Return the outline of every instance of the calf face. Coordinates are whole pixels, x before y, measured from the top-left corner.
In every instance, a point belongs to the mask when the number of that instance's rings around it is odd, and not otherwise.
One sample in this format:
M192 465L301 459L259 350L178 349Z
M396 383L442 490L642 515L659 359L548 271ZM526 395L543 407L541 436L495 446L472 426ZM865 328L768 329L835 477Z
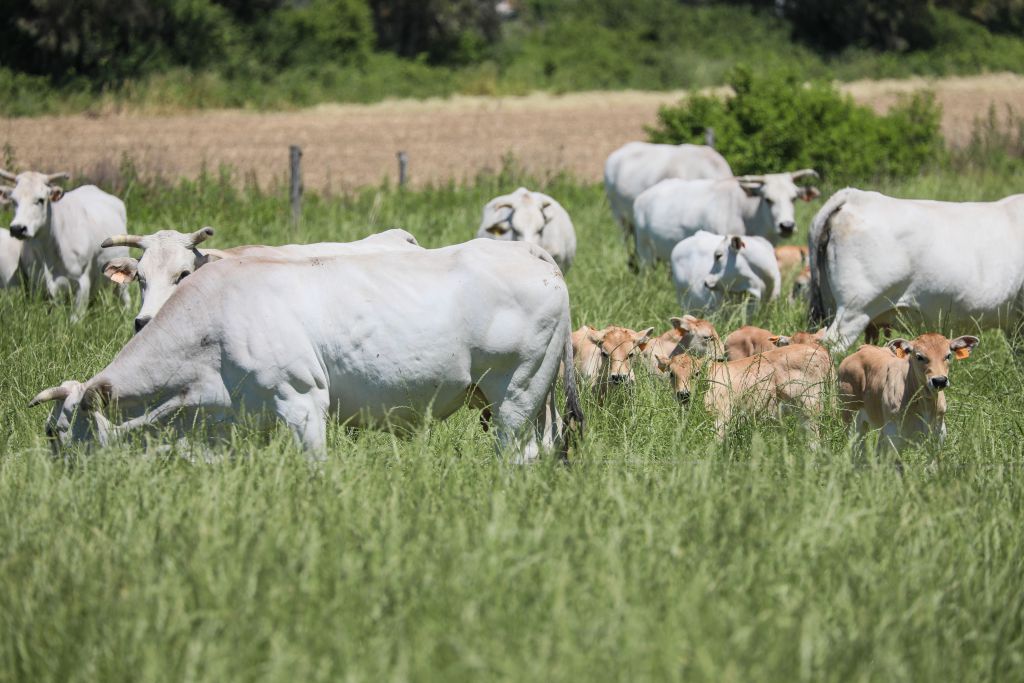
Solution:
M688 402L691 396L693 384L699 376L702 369L702 362L690 355L685 353L676 355L669 358L659 354L656 358L659 369L663 372L669 373L676 398L682 403Z
M980 342L977 337L966 335L950 340L941 334L926 333L910 341L903 339L895 339L886 344L899 358L906 358L910 365L910 370L916 385L932 392L940 392L949 386L949 363L953 358L964 359L970 356L972 349Z
M720 357L723 352L722 342L713 324L706 320L698 318L692 315L671 318L670 323L679 337L678 344L683 348L696 355L714 357Z
M15 212L9 229L11 236L21 240L32 239L45 226L49 224L52 203L60 200L64 193L63 189L53 183L57 180L69 178L67 173L47 174L32 172L24 172L16 176L0 170L0 176L10 179L15 179L15 185L0 187L0 193L6 201L12 202L15 206Z
M520 188L505 200L485 207L482 229L494 239L514 241L522 241L539 245L543 237L545 227L550 219L546 212L551 205L550 201L542 200L524 188Z
M742 253L747 245L741 236L726 236L715 250L713 255L714 261L709 275L705 277L704 284L706 288L723 293L739 294L749 292L756 288L754 284L760 281L757 275Z
M821 195L817 188L798 186L795 181L805 176L818 176L812 169L805 169L800 171L752 176L744 176L737 178L743 191L749 196L761 200L757 211L767 213L779 236L788 238L796 230L794 201L798 199L809 201Z
M602 330L594 330L589 333L588 340L598 348L602 357L602 368L601 375L613 384L620 384L631 383L635 381L635 375L632 366L633 359L649 341L654 328L649 328L639 332L626 328L614 326L609 326Z
M187 234L172 230L163 230L147 236L122 235L109 238L102 243L102 247L125 246L140 248L143 253L139 259L127 257L111 259L105 266L103 273L115 283L125 284L137 279L140 286L142 305L134 323L136 334L147 324L173 293L182 280L208 261L209 257L200 253L195 247L215 233L211 227L205 227L193 233Z

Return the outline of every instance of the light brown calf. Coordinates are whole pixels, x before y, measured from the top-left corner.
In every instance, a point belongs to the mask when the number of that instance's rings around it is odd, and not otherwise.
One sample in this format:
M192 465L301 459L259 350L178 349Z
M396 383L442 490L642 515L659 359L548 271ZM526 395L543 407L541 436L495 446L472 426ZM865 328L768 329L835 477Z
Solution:
M811 274L810 267L806 266L795 279L793 285L790 295L790 301L796 301L802 299L807 300L810 294Z
M937 437L940 447L946 435L944 420L946 402L943 390L949 386L949 365L952 358L966 359L979 341L975 336L963 336L950 340L940 334L928 333L911 340L897 339L891 341L884 347L864 345L839 365L839 398L843 416L847 424L855 420L858 436L862 437L869 429L882 429L882 435L877 446L883 451L888 445L898 451L908 444L930 437Z
M649 343L654 327L638 332L625 327L609 326L601 330L585 325L572 334L575 367L583 378L601 385L631 383L636 380L631 361Z
M661 335L652 339L643 350L652 371L657 375L665 374L659 369L656 359L658 355L670 357L686 351L700 356L720 357L723 352L722 342L713 324L706 320L690 315L670 318L671 328Z
M808 255L808 249L806 246L792 245L783 245L775 248L775 253L778 264L783 277L799 271L808 265L809 260Z
M797 332L789 336L775 334L768 330L753 326L745 326L729 334L725 339L726 359L730 361L745 358L777 348L795 344L818 344L824 335L826 327L814 333L808 332Z
M811 418L809 425L814 430L813 418L822 411L822 394L832 370L831 360L826 350L820 345L797 344L772 350L746 358L727 362L705 362L683 353L672 358L659 357L663 369L671 372L674 390L678 399L684 402L689 400L695 379L706 372L709 385L704 397L706 409L715 414L716 431L720 437L724 437L727 424L736 408L773 412L795 408Z
M781 347L796 344L807 344L812 345L821 343L827 328L823 327L816 332L810 332L802 331L794 333L790 336L782 335L773 336L772 340L775 346Z

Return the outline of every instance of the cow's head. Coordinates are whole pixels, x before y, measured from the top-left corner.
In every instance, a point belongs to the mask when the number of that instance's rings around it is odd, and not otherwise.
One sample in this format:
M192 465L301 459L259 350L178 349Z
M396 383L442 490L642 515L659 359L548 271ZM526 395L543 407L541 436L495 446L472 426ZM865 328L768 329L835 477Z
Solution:
M591 343L598 347L602 356L602 373L612 384L625 384L635 382L635 377L632 365L632 359L650 342L650 335L654 332L654 327L638 332L625 327L610 326L600 330L594 330L588 333L588 338Z
M109 387L90 387L78 381L68 380L57 386L43 390L30 401L29 407L52 401L54 404L45 424L45 431L56 450L74 442L85 442L98 438L102 444L106 442L110 424L99 412L109 395Z
M670 322L675 331L679 336L679 345L688 351L697 355L713 357L717 358L723 354L724 350L721 340L713 324L706 320L698 318L692 315L671 318Z
M790 336L780 335L771 336L770 340L774 345L780 347L795 344L820 345L827 329L824 327L815 332L810 332L802 331L794 333Z
M679 401L685 403L689 401L692 393L693 387L703 368L704 364L701 360L685 352L668 358L661 355L655 356L658 367L662 372L669 373L675 395Z
M760 199L758 210L764 214L762 221L770 221L776 234L782 237L790 237L796 229L794 201L798 199L809 201L821 195L817 188L809 186L800 187L795 182L807 176L818 177L817 172L812 169L804 169L794 172L744 176L736 177L746 195Z
M24 172L16 175L0 169L0 178L14 182L13 186L0 186L0 198L5 203L14 203L15 212L10 227L10 234L17 239L26 240L33 238L45 227L49 225L51 204L60 200L64 194L64 190L54 183L59 180L67 180L70 176L66 173L45 174L34 172Z
M949 386L949 363L953 358L964 359L970 356L972 350L980 342L977 337L967 335L951 340L940 334L926 333L910 341L903 339L894 339L886 345L898 357L905 358L910 365L910 371L918 384L933 392L941 391Z
M214 235L212 227L205 227L190 234L169 230L159 231L150 235L119 235L108 238L102 243L102 247L126 246L141 249L142 253L139 259L124 257L111 259L104 267L104 274L117 284L126 284L137 279L140 286L142 305L134 323L136 334L147 324L173 293L180 282L202 265L216 257L200 253L195 246Z
M488 204L485 208L481 229L494 239L525 242L539 245L543 238L545 228L551 219L550 212L552 202L524 188L519 188L513 193Z
M710 273L705 277L704 286L720 295L745 293L760 297L763 284L762 279L746 257L745 251L747 246L744 237L733 235L726 235L713 252L713 263Z

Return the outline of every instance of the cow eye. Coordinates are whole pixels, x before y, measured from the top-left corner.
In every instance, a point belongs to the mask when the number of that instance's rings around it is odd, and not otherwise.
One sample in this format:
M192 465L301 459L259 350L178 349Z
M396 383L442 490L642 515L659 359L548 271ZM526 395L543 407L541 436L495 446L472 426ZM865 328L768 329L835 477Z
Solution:
M926 360L925 356L921 354L916 354L916 357L918 361L923 362Z
M43 205L45 200L43 199L45 198L39 198L36 200L36 204L39 205Z
M722 257L722 253L718 252L717 251L714 255L714 259L717 261L721 259Z
M947 353L945 357L945 360L949 361L952 357L952 353L950 352L951 353Z
M610 355L608 351L602 348L601 351L602 356L607 357Z

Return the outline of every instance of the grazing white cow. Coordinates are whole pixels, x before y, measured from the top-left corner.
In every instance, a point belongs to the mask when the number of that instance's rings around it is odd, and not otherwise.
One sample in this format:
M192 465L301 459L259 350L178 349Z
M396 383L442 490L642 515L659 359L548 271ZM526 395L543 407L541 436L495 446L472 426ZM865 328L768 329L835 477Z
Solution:
M196 246L215 234L212 228L207 226L192 233L183 233L173 230L163 230L150 235L115 235L103 241L102 247L130 247L142 250L141 258L121 257L110 260L105 267L104 274L114 282L125 285L135 280L139 282L141 294L141 308L134 321L135 333L139 332L165 303L183 279L205 264L224 258L236 258L241 256L288 257L316 256L419 247L414 237L405 230L393 229L350 243L323 243L275 246L249 245L219 250L198 250Z
M574 227L568 213L556 200L545 194L520 187L512 193L494 198L484 206L482 218L477 234L477 238L489 238L502 240L519 241L535 244L543 248L552 256L563 272L567 273L574 259L576 250L576 239Z
M317 454L324 453L328 413L353 426L388 424L401 427L418 424L428 414L441 420L467 403L485 409L500 452L511 452L520 463L535 460L543 447L553 447L563 438L554 398L560 363L573 366L568 289L554 260L538 246L475 240L435 250L394 250L375 253L293 258L240 257L212 262L184 280L153 321L131 339L108 366L84 383L70 382L43 391L31 402L57 401L46 428L59 443L89 439L93 429L102 443L139 427L166 425L183 435L199 419L212 428L232 422L244 408L248 415L275 414L290 427L302 448ZM583 428L573 373L565 373L568 414Z
M0 289L14 286L16 279L21 251L22 251L22 242L12 237L7 229L0 229Z
M93 281L101 277L105 264L112 258L127 254L126 250L104 251L100 246L103 238L126 230L126 210L122 201L90 184L66 192L53 182L68 177L66 173L48 174L25 172L16 175L0 169L0 177L15 183L13 187L0 187L0 195L14 202L16 209L10 227L11 236L23 242L19 265L26 282L32 285L43 283L50 298L57 298L63 291L74 292L73 321L81 320L88 305ZM123 302L127 307L130 301L125 287L118 287Z
M1000 328L1012 332L1020 326L1024 301L1024 195L1017 194L995 202L950 202L899 199L847 187L832 196L814 218L809 237L811 265L811 319L817 323L833 317L823 340L835 350L844 351L870 326L877 328L901 320L940 330L963 325Z
M614 216L628 238L634 233L634 202L645 190L668 178L677 178L686 180L731 178L733 173L727 161L711 147L688 144L675 145L640 142L630 142L616 150L607 158L604 171L605 190Z
M678 243L671 253L672 276L681 309L708 312L716 310L731 296L745 294L748 298L748 313L752 313L760 301L770 301L778 295L781 285L781 276L772 246L767 240L757 236L720 235L705 231L699 232Z
M890 447L898 451L908 445L933 437L942 445L946 434L944 419L946 404L944 391L949 385L949 365L952 358L966 359L979 341L975 336L963 336L950 340L940 334L926 333L911 341L896 339L881 347L866 345L842 361L839 367L839 396L843 418L848 425L855 421L859 442L869 429L882 429L882 436L877 444L880 451Z
M636 200L634 206L637 257L641 265L650 265L657 261L667 261L675 244L701 229L719 234L758 235L774 243L779 239L791 236L796 228L794 202L797 198L809 201L821 194L815 187L799 187L795 181L818 174L812 169L804 169L800 171L714 180L664 180L645 191Z

